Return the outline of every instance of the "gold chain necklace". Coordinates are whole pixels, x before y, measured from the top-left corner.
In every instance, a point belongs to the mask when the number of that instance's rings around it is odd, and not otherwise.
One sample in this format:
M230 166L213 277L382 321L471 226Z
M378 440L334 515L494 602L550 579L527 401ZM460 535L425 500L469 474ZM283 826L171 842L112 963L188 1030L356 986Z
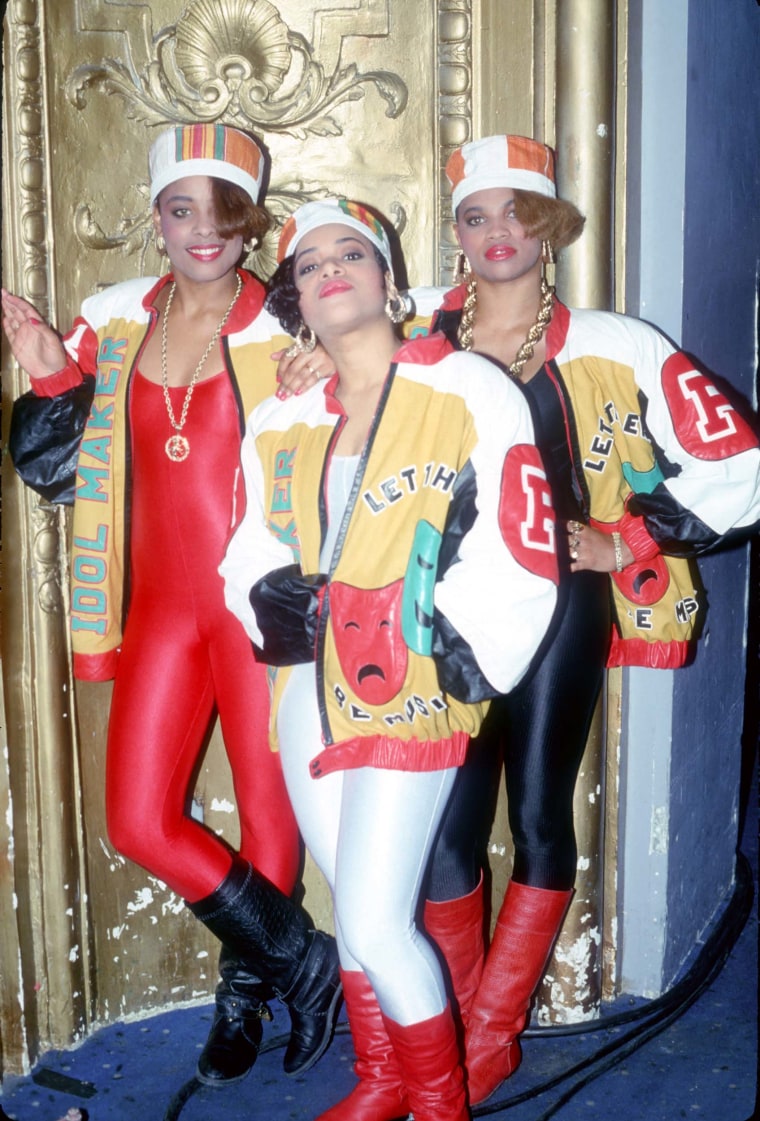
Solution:
M530 328L513 361L508 367L508 374L520 381L522 368L533 354L536 345L542 337L552 317L554 289L548 285L542 276L541 281L541 297L536 320ZM471 274L468 279L466 296L462 317L458 331L458 338L463 350L473 350L473 330L477 300L475 276Z
M508 367L511 376L519 380L523 366L533 355L535 346L541 339L551 319L553 308L553 290L542 276L541 281L541 298L536 320L529 330L525 340L519 349L514 360Z
M194 389L206 361L217 342L222 331L242 290L242 277L238 274L235 294L217 327L194 372L186 391L179 419L175 418L169 394L167 352L167 330L169 314L176 288L176 281L172 282L162 319L161 350L161 381L165 403L170 423L175 432L166 442L165 449L168 458L174 462L183 462L190 454L190 445L188 439L182 433Z

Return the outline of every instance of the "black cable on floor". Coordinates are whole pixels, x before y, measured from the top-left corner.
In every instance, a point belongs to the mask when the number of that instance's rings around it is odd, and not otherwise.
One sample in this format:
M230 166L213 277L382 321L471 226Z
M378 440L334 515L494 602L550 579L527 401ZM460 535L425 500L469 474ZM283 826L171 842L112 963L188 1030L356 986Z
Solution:
M603 1045L590 1057L527 1091L505 1100L483 1103L472 1110L473 1118L499 1115L527 1101L533 1100L579 1076L544 1113L532 1121L547 1121L581 1089L616 1065L677 1020L712 983L724 965L750 915L754 891L750 865L743 853L737 852L735 885L731 898L719 920L692 965L682 979L667 991L639 1008L594 1021L535 1030L523 1034L543 1037L573 1034L590 1034L599 1030L618 1029L622 1024L635 1023L634 1029Z
M188 1101L202 1085L198 1079L193 1077L184 1084L176 1094L172 1097L164 1117L164 1121L177 1121L184 1106Z

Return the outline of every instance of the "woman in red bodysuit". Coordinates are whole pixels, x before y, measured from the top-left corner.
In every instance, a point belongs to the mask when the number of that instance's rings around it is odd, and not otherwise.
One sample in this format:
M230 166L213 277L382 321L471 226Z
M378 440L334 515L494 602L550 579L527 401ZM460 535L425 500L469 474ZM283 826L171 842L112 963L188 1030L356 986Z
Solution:
M298 1075L314 1063L328 1044L340 994L334 940L311 929L305 913L290 901L300 858L299 840L277 756L269 750L267 669L257 663L245 634L225 606L218 567L241 504L232 505L245 414L276 387L270 357L279 327L263 308L264 288L255 278L237 267L246 242L263 236L270 220L258 203L265 157L249 135L220 126L197 125L170 129L158 136L150 152L151 194L157 247L170 258L168 276L124 282L89 299L64 343L27 302L3 291L3 325L16 358L30 375L34 394L62 401L94 376L94 396L80 450L75 500L72 617L76 675L88 680L115 679L107 745L106 803L109 835L116 848L170 886L223 942L215 1021L197 1067L200 1079L216 1084L244 1076L255 1061L269 998L276 992L288 1004L293 1028L285 1059L286 1073ZM237 854L185 811L194 771L215 711L220 719L239 809L241 841ZM318 368L320 352L305 359Z

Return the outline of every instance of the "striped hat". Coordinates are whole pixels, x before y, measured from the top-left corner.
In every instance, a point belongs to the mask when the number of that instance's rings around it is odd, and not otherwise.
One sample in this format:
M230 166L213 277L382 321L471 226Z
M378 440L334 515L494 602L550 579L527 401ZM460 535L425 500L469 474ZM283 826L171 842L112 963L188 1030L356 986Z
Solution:
M149 155L150 187L151 203L154 203L160 192L168 185L187 176L200 175L223 179L239 186L248 194L254 204L258 202L265 162L263 153L251 137L236 129L217 124L194 124L175 127L161 133L152 144Z
M283 227L278 246L278 262L293 254L302 238L311 231L325 225L335 224L344 225L362 234L382 253L392 274L390 243L383 227L379 220L361 204L344 198L331 198L304 204L289 217Z
M467 143L455 151L448 160L445 171L452 188L452 204L455 212L463 199L480 190L505 187L532 191L552 198L556 197L554 154L551 148L530 138L513 135L496 135Z

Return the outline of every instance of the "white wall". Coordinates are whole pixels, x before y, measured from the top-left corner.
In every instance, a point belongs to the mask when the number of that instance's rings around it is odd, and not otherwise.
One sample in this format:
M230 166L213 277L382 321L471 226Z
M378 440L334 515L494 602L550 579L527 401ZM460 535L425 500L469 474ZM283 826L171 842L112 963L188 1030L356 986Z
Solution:
M630 158L627 312L652 322L679 344L682 323L688 0L639 0L631 4L632 50L630 60L632 149ZM670 772L674 671L632 669L625 671L623 741L621 768L621 835L620 914L621 976L624 990L647 996L661 992L668 923L668 861L670 825Z

